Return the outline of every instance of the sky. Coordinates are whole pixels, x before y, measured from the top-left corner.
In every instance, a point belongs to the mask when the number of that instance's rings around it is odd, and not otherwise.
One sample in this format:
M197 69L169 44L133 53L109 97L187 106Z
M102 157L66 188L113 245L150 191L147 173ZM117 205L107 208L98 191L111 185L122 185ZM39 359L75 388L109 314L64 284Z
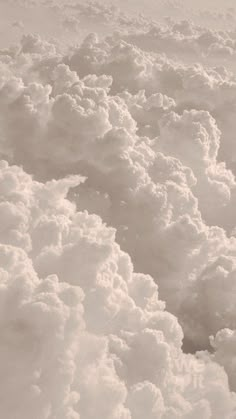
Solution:
M2 0L0 4L0 314L0 417L7 419L236 419L236 414L236 178L236 118L236 8L233 1L141 0L84 1Z

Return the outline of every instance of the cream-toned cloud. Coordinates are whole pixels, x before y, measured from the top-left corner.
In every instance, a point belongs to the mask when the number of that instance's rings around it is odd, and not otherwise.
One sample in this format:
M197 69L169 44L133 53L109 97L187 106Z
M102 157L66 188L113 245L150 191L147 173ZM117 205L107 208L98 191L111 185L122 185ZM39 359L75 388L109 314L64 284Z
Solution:
M81 79L78 68L72 66L72 58L63 58L64 63L58 63L58 55L52 62L50 48L50 71L46 69L44 54L40 65L38 53L23 53L27 58L27 63L34 59L34 73L26 65L26 77L6 79L2 89L4 99L2 109L6 116L2 125L3 134L2 153L44 180L72 173L85 175L88 180L73 193L77 208L101 215L106 222L117 229L117 241L131 256L136 269L142 272L151 274L159 284L161 295L167 302L168 308L180 316L180 321L185 324L184 313L188 298L202 272L223 252L227 254L230 245L224 231L207 226L205 222L225 226L224 213L228 214L227 228L232 227L235 184L233 174L217 161L221 138L216 122L208 111L186 110L180 114L176 100L162 93L149 93L154 85L155 77L159 74L158 86L162 89L164 85L163 77L175 77L178 72L173 68L167 69L165 60L157 71L157 64L152 57L126 43L119 42L111 51L111 45L101 42L93 35L86 39L81 48L94 59L104 49L104 60L108 61L108 52L113 56L111 64L97 62L97 75L87 75ZM50 227L54 238L54 224L44 218L37 228L43 231ZM217 332L213 327L208 331L203 326L199 317L199 327L203 327L205 345L210 334ZM58 257L64 258L57 248L56 253L50 253L48 260L54 264ZM128 59L133 70L130 75L117 69L125 67ZM118 91L122 88L121 76L127 85L131 84L131 91ZM19 144L19 132L23 140ZM193 338L194 342L199 338L197 334ZM100 74L99 66L105 74ZM185 326L189 334L189 325ZM184 68L185 75L189 69Z
M5 51L1 56L0 77L0 154L5 160L0 165L0 236L3 276L2 324L3 332L2 367L10 382L2 389L2 396L6 402L2 409L5 419L32 417L34 413L38 419L68 418L137 419L148 417L197 419L200 415L204 418L235 418L235 394L230 392L228 384L235 390L233 362L233 333L236 328L234 302L236 240L229 235L235 226L234 212L235 194L233 128L235 124L233 115L235 80L228 68L205 68L203 63L175 62L173 58L130 42L126 34L117 33L103 40L93 33L79 45L65 51L35 35L26 35L19 46ZM167 37L162 47L168 54L169 37L184 50L187 42L197 42L203 57L215 42L220 49L227 41L223 34L204 31L199 41L199 30L186 21L163 33L161 28L150 31L152 37ZM14 374L13 359L26 368ZM212 343L214 354L195 350L209 350ZM39 349L30 353L36 339Z
M235 358L235 330L225 328L218 332L215 337L211 336L211 344L215 351L212 357L215 361L222 365L227 373L229 378L229 382L232 389L235 389L236 385L236 381Z
M236 407L234 394L230 393L226 375L223 369L214 362L198 356L184 354L181 349L183 333L177 319L171 314L164 310L164 303L158 299L158 287L150 276L133 273L133 266L130 258L115 241L115 229L106 227L98 216L76 211L75 207L66 197L69 188L82 180L78 176L44 184L35 181L21 169L1 162L1 199L20 207L20 203L27 209L28 225L27 230L31 240L31 248L23 250L20 243L16 246L4 244L4 235L0 231L0 242L1 279L0 294L1 323L0 368L6 378L0 392L4 401L0 409L6 419L16 416L20 419L34 416L39 419L54 418L93 418L95 414L100 418L126 419L137 418L145 411L149 417L169 418L173 417L196 418L200 410L203 417L233 417Z

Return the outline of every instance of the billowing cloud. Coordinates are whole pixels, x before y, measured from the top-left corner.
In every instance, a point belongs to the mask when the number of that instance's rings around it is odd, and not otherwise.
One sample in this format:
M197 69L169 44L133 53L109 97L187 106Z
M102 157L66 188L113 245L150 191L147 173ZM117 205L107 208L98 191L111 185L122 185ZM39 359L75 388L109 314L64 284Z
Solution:
M188 21L157 23L145 21L145 29L140 29L141 18L135 23L123 22L123 30L103 39L93 32L78 45L66 49L32 34L24 35L20 44L1 52L0 59L0 193L0 215L1 319L0 369L6 379L0 390L3 403L0 410L4 418L69 419L139 419L144 418L233 419L236 413L234 352L235 346L235 268L236 247L234 210L236 201L235 164L235 79L234 75L235 37L234 33L202 29ZM116 15L116 23L123 19L116 9L94 3L86 6L73 5L69 9L100 21L105 9L107 22ZM79 22L67 16L64 22L67 27ZM215 66L219 57L223 57L224 66Z
M217 332L213 318L207 327L205 317L198 316L195 337L190 333L191 323L186 322L185 312L189 310L189 298L194 310L198 300L191 297L195 291L200 299L204 290L196 285L206 269L222 255L235 257L235 238L228 239L223 229L207 226L216 224L230 231L234 226L235 179L233 174L223 163L218 161L220 150L222 134L209 110L187 109L180 112L177 77L181 68L169 67L164 57L158 65L156 58L121 40L100 42L95 34L88 37L80 48L70 56L62 56L49 44L33 36L24 37L20 54L25 60L21 79L4 72L2 91L2 139L2 156L21 165L44 181L70 173L86 175L87 181L72 193L79 209L98 214L109 224L117 229L117 241L131 256L136 269L142 272L151 274L158 283L162 298L166 300L169 309L177 315L184 327L187 340L200 341L207 345L209 335ZM194 69L181 66L187 84ZM163 93L152 93L155 80L161 91L168 85L168 96ZM233 327L233 317L227 327ZM19 132L23 140L19 144Z
M212 361L205 361L204 357L184 354L181 349L183 334L181 327L173 315L164 310L164 303L158 299L158 287L150 276L133 273L133 267L129 256L123 252L115 241L114 229L106 227L98 216L76 211L75 206L66 199L68 190L82 180L78 176L44 184L34 181L17 166L9 167L6 162L1 162L1 201L21 209L25 216L25 234L29 236L29 245L23 249L24 243L16 245L5 243L5 234L1 234L1 300L1 354L0 369L6 378L0 390L2 400L1 411L6 419L16 416L20 418L36 417L40 418L93 418L95 414L100 418L140 418L145 410L149 417L177 417L196 418L200 410L204 418L213 417L232 416L236 406L233 394L229 391L227 377L223 369ZM21 231L21 223L14 221L10 212L5 221L8 236Z

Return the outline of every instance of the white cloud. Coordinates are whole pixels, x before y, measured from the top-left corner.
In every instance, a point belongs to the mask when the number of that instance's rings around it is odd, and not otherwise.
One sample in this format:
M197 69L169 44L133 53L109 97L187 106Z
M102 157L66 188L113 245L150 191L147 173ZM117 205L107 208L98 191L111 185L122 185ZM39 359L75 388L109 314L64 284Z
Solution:
M118 41L112 49L112 41L100 44L95 35L90 35L79 51L79 57L86 57L87 63L84 69L88 74L83 78L69 68L75 58L61 58L69 64L58 63L59 56L53 54L53 48L36 38L30 38L34 45L40 46L41 53L20 53L27 58L27 67L22 69L22 79L5 76L6 81L2 88L3 134L2 154L44 180L72 173L81 173L88 179L74 194L78 209L100 214L105 221L117 229L117 239L123 249L131 255L135 268L142 272L151 274L159 284L161 294L172 311L177 314L194 343L199 339L206 345L209 335L218 332L211 322L209 329L204 326L204 318L198 317L197 333L193 337L184 313L188 308L188 295L192 295L193 289L202 295L195 283L204 270L223 253L227 256L230 246L234 249L222 230L207 226L202 218L210 224L217 224L229 229L234 227L233 211L235 199L235 183L233 174L217 161L220 145L220 132L215 121L208 111L192 110L179 111L178 96L174 88L179 71L184 81L192 83L193 68L182 67L168 67L166 60L162 59L161 64L155 62L154 56L148 55L126 43ZM174 82L172 87L174 99L162 93L151 93L155 79L161 91L167 84L173 78ZM47 263L55 264L58 257L62 259L65 267L70 254L62 253L58 249L50 253ZM56 237L54 222L43 219L38 226L41 238L44 229L51 228L51 237ZM122 91L122 82L132 86L130 92ZM131 70L130 75L124 70L128 64ZM96 56L102 56L105 62L97 61ZM89 63L89 57L94 60L95 67ZM98 75L90 74L96 67ZM33 59L33 71L28 69ZM48 257L43 253L38 259ZM19 144L19 134L23 140ZM44 54L50 58L45 61ZM224 214L229 214L226 221Z
M86 37L82 44L65 51L37 35L24 35L20 45L2 52L0 71L0 154L3 159L0 166L0 258L1 262L0 301L1 319L0 369L7 378L0 390L4 402L0 410L4 418L69 419L97 419L186 418L234 418L236 409L234 360L235 310L234 306L236 239L229 236L235 227L235 150L234 139L235 79L231 71L235 45L233 34L203 29L185 21L163 25L150 24L149 30L141 31L138 22L135 33L117 33L101 41L95 32ZM223 54L227 67L208 68ZM96 19L102 19L101 8L94 4L91 12ZM105 7L109 19L117 10ZM199 64L192 63L200 51ZM81 13L89 13L85 6Z
M4 244L4 235L0 234L1 276L0 299L1 321L0 369L6 378L0 389L2 400L1 411L6 419L14 417L60 418L93 418L95 414L100 418L139 418L143 408L149 416L195 418L200 409L204 418L209 416L222 417L222 412L230 417L236 407L233 396L229 392L226 374L217 364L183 353L181 349L183 334L176 318L164 310L164 305L158 298L157 286L151 277L141 274L134 274L130 257L122 251L114 239L114 230L105 226L99 217L85 212L76 212L75 206L65 198L69 189L82 180L78 176L42 184L34 181L17 166L8 166L6 162L1 162L1 199L25 210L28 223L27 230L31 240L31 248L23 250L20 243L16 246ZM20 230L19 224L12 229Z

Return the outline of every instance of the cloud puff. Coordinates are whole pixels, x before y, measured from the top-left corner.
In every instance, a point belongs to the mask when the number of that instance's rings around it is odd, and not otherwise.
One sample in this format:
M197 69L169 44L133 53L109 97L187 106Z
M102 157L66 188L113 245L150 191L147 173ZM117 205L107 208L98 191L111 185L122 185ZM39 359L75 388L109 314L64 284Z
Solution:
M57 418L93 418L96 412L97 418L139 418L145 410L149 417L178 417L195 418L200 410L204 418L230 416L236 407L233 394L229 392L227 378L223 370L215 363L193 355L184 355L181 349L183 334L176 318L164 310L164 305L158 298L157 286L149 275L134 274L130 257L122 251L114 239L114 230L105 226L99 217L85 212L76 212L75 206L65 198L69 188L81 181L78 177L54 181L44 184L35 181L16 166L11 167L1 162L1 197L5 196L6 202L22 204L28 211L28 233L31 238L31 248L24 250L19 246L5 244L1 233L1 281L0 294L1 324L0 367L6 378L0 390L3 401L1 411L6 418L18 417Z
M233 211L235 199L235 183L233 174L217 161L221 140L220 133L215 120L207 110L180 110L179 98L174 88L180 68L169 67L164 57L159 65L152 56L122 41L108 40L101 43L95 35L91 35L71 57L60 57L50 52L45 62L44 53L48 47L41 46L43 56L36 52L21 52L27 63L21 78L5 75L2 90L3 139L1 147L3 157L22 165L43 181L70 173L86 175L87 181L72 193L78 209L98 214L117 230L117 241L131 256L136 269L142 272L151 274L158 283L161 295L167 302L168 308L178 316L184 327L186 338L196 343L198 339L207 344L209 335L217 332L212 322L207 329L203 317L196 318L199 323L194 337L184 314L188 307L188 297L195 304L191 297L194 289L201 296L202 291L195 283L207 267L222 254L226 255L234 245L220 228L208 227L205 222L211 225L218 224L230 230L234 225ZM38 227L39 232L50 228L54 238L54 222L43 220ZM161 91L167 85L175 99L163 93L153 93L155 79ZM57 251L49 257L55 262L60 256L65 264L64 255ZM191 81L192 69L182 68L187 80ZM88 74L81 78L80 69L87 73L96 70L97 74ZM28 69L32 59L33 70ZM16 218L25 232L22 222ZM125 71L130 65L130 74ZM19 145L19 132L22 140ZM35 43L41 45L41 40ZM172 77L175 83L171 84Z
M159 53L164 53L169 57L189 63L199 61L205 64L216 65L219 58L220 57L226 66L234 66L235 52L235 41L233 33L226 31L218 31L206 28L192 23L188 20L183 20L178 22L167 19L166 24L157 24L149 25L149 28L141 29L135 33L127 35L127 41L133 43L142 49L148 51L153 51Z
M15 415L26 418L36 414L41 418L68 418L139 419L145 415L150 418L199 418L233 418L235 414L235 394L230 392L228 384L235 390L233 353L235 322L234 296L235 292L235 237L230 235L234 228L235 180L234 161L235 147L229 148L232 143L235 79L228 68L205 69L202 64L174 62L171 50L194 45L202 51L202 58L222 47L233 48L224 34L202 31L186 21L165 29L153 27L148 34L115 34L101 41L96 34L89 35L80 46L65 52L36 35L24 35L20 46L6 51L1 55L0 102L0 154L3 159L0 168L0 215L3 222L0 229L3 281L2 313L3 345L2 367L5 374L10 367L9 382L2 390L4 418L11 418ZM21 381L22 369L14 373L12 361L15 357L26 368L23 387ZM214 350L214 354L195 350L210 350L210 342ZM161 47L168 53L170 57L160 54ZM9 404L15 391L15 404ZM145 51L145 42L151 47L149 52ZM156 51L156 42L162 46ZM6 350L10 346L9 358Z
M226 328L218 332L215 337L211 336L211 343L215 351L212 357L215 361L222 365L227 373L229 378L229 382L232 389L235 389L236 385L235 357L235 330L231 330Z
M1 357L0 368L5 377L4 383L0 389L2 401L1 406L1 414L8 418L17 417L22 418L33 416L37 418L56 417L71 417L73 405L79 397L77 392L72 393L70 389L74 374L75 366L74 357L76 341L80 332L83 328L82 307L81 303L83 294L79 287L73 288L65 283L59 283L55 275L42 280L38 278L32 266L32 262L22 249L13 246L1 244L1 285L0 289L1 299L1 342L0 349Z

